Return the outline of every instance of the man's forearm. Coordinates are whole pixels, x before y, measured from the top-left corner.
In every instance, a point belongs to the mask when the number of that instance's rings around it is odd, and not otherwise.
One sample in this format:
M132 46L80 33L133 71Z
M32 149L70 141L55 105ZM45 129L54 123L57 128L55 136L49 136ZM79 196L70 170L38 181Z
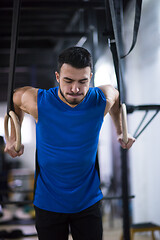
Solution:
M119 98L117 98L114 104L110 110L109 112L110 114L116 129L117 135L123 134L122 133L122 124L121 113L121 109L119 105Z
M15 104L14 105L15 112L19 120L19 121L21 125L24 117L24 113L22 109L21 111L21 108Z

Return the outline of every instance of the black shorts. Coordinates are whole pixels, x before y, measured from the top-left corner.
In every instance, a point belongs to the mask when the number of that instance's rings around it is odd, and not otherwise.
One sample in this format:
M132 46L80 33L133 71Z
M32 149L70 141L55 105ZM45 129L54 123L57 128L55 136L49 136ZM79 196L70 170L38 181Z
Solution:
M72 214L57 213L44 210L35 207L36 217L36 227L38 235L39 240L68 240L69 233L71 233L73 240L102 240L102 223L101 208L101 204L102 203L98 202L97 203L81 212Z

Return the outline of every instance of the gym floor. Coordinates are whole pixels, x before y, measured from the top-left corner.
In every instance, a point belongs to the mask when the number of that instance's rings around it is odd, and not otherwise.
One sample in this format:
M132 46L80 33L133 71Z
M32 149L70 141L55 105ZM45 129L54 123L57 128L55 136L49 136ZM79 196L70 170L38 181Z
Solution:
M122 233L122 219L116 218L113 221L113 227L110 227L109 224L109 220L108 215L106 215L103 217L103 221L104 235L103 240L120 240L120 237ZM22 232L26 234L29 233L36 233L35 228L33 225L25 226L20 225L18 226L13 225L11 226L2 225L1 227L0 225L0 231L2 230L6 230L10 232L11 231L17 229L21 230ZM144 234L135 234L135 236L134 240L148 240L152 237ZM28 240L36 240L39 238L35 237L30 237L26 238L21 238L21 240L27 239ZM0 221L5 220L6 220L8 211L6 209L5 212L5 219L4 216L2 220L2 217ZM72 240L72 238L70 235L69 240Z

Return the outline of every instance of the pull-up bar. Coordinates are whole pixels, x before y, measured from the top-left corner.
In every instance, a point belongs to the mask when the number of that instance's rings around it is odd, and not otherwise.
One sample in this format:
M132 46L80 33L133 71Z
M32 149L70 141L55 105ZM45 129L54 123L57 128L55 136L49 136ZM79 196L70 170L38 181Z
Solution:
M129 114L134 112L135 111L140 110L141 111L156 110L160 110L160 105L155 105L157 104L151 105L135 105L137 106L133 105L128 105L127 103L127 113L129 113Z
M155 105L155 104L153 105L136 105L138 106L131 105L127 105L127 112L130 114L134 112L135 111L145 111L145 113L133 136L137 139L146 128L149 125L159 112L160 110L160 105ZM152 116L141 130L140 129L149 112L150 111L155 111L153 115Z

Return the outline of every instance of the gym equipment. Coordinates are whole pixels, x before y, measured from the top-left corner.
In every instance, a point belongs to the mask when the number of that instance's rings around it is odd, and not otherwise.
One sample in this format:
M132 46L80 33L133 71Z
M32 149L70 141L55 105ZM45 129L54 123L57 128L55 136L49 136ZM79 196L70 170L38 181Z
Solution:
M12 27L11 41L10 58L10 64L8 88L7 107L7 113L5 117L4 123L5 133L5 137L7 141L9 139L8 124L9 118L12 118L16 133L16 143L15 150L18 152L20 150L21 144L21 139L20 124L18 118L15 113L14 111L13 100L14 80L15 76L16 56L17 51L18 39L19 24L20 8L21 0L15 0L17 1L13 1L13 8Z
M137 139L142 133L146 128L152 121L157 115L159 113L160 109L160 105L157 105L153 104L155 105L151 104L153 105L136 105L138 106L131 105L127 105L127 110L128 114L130 114L134 112L135 111L145 111L145 113L140 123L135 131L134 135L133 136ZM147 116L147 114L151 111L155 111L152 116L145 125L141 130L141 128L143 123Z
M20 219L13 217L12 219L8 220L0 221L0 226L3 225L34 225L35 224L35 220L31 218L32 219Z
M132 50L135 47L139 27L141 12L142 0L136 0L135 14L134 27L132 44L130 49L128 53L124 55L122 36L122 28L123 10L122 1L110 0L105 0L106 22L106 32L103 34L106 35L108 40L108 44L112 53L113 60L117 79L117 83L120 96L119 95L120 103L120 107L122 105L122 119L123 137L123 141L127 143L128 140L127 135L127 123L126 119L127 117L125 101L124 80L123 81L124 73L124 57L128 55ZM123 215L123 235L125 240L130 240L130 218L129 214L128 183L128 171L127 154L127 150L121 148L121 167L122 189Z
M155 235L154 237L154 232L157 231L159 231L160 233L160 226L156 224L149 222L145 223L135 224L132 224L130 230L131 236L131 240L134 240L134 235L135 233L146 232L151 232L152 236L152 240L156 240ZM123 240L123 235L122 235L120 240Z
M38 235L35 233L28 234L24 234L21 230L17 229L14 229L16 230L13 230L9 232L5 230L1 230L0 233L0 238L3 239L7 239L5 238L10 239L16 239L24 237L33 237Z

